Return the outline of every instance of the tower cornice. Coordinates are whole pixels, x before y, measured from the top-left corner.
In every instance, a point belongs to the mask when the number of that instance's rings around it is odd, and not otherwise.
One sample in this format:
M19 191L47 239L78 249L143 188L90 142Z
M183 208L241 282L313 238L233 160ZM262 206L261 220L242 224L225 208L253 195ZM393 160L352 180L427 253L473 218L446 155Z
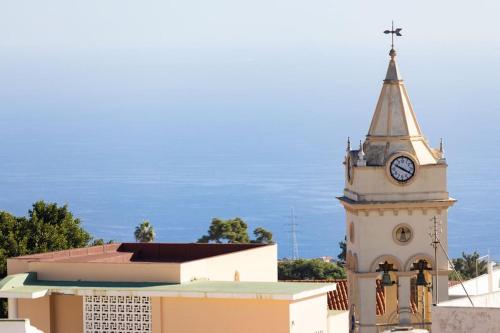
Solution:
M377 211L382 214L386 211L402 210L431 209L446 209L454 205L457 200L452 198L437 200L426 200L404 201L384 201L379 202L355 201L343 196L337 198L347 211Z

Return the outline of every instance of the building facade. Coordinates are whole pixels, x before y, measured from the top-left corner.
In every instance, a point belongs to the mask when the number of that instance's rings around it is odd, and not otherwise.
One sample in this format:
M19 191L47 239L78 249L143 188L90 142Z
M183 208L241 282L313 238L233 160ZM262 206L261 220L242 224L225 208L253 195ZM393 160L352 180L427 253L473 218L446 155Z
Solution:
M128 333L267 332L288 333L295 332L328 333L327 292L335 289L335 284L301 283L286 283L277 281L277 245L251 244L182 244L122 243L26 256L8 259L8 276L0 282L0 297L9 298L9 315L11 319L28 318L33 326L46 333Z
M429 234L436 228L441 246L447 250L447 211L454 203L447 190L447 165L442 144L436 149L431 148L421 130L411 104L396 61L396 51L391 49L388 69L366 138L357 149L351 149L349 141L345 158L345 187L343 195L338 198L346 210L347 257L351 326L356 326L360 332L378 332L383 325L405 324L431 322L430 304L434 302L447 299L448 273L448 264L441 250L436 264ZM386 306L384 314L376 315L376 287L378 279L382 279Z

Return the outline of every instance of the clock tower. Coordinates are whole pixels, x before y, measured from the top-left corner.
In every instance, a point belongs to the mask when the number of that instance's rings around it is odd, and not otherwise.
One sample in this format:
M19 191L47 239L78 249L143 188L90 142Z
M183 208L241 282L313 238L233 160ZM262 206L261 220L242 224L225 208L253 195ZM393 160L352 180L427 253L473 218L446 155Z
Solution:
M358 149L352 150L349 141L345 158L345 187L343 195L338 198L345 209L347 242L346 266L348 274L351 327L356 326L360 333L377 332L380 325L420 325L431 322L430 305L448 298L448 263L442 251L438 248L437 263L430 233L438 228L440 244L447 250L447 211L454 203L447 190L447 166L442 143L438 149L432 148L424 137L411 104L396 61L396 51L391 48L388 68L367 136Z

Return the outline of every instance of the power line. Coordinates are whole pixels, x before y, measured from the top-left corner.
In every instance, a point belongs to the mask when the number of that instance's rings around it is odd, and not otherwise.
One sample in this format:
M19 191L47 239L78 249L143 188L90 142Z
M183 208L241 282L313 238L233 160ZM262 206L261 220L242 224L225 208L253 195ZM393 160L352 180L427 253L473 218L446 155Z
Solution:
M439 303L438 284L438 275L439 269L437 257L437 252L438 246L445 255L449 265L455 273L467 297L470 302L472 307L474 307L474 304L463 283L463 281L460 275L456 270L452 261L442 244L439 237L442 232L442 222L435 215L431 220L433 224L429 233L429 235L432 239L431 245L434 249L435 276L435 285L432 287L435 291L435 305Z

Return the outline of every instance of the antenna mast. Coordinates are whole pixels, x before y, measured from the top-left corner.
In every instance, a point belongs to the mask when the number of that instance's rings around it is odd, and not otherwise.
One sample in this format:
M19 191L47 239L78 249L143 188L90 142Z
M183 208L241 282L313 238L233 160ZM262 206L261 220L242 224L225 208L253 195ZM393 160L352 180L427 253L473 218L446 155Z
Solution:
M442 232L442 225L440 220L435 216L430 220L434 223L431 227L431 232L429 232L429 236L431 236L432 240L431 246L434 248L434 264L436 267L434 268L435 272L435 285L433 282L433 290L435 290L435 301L434 305L438 305L438 276L439 268L437 258L437 249L439 246L445 255L449 265L455 273L467 297L470 302L472 307L474 307L474 304L468 292L463 283L462 279L460 275L456 270L452 261L449 256L447 252L440 241L439 236Z
M431 246L434 248L434 260L435 282L433 283L435 296L434 301L435 299L434 305L439 303L438 299L439 295L438 290L438 274L439 268L437 256L437 249L440 244L439 236L441 232L441 221L435 216L430 220L433 222L432 229L430 233L432 240Z

